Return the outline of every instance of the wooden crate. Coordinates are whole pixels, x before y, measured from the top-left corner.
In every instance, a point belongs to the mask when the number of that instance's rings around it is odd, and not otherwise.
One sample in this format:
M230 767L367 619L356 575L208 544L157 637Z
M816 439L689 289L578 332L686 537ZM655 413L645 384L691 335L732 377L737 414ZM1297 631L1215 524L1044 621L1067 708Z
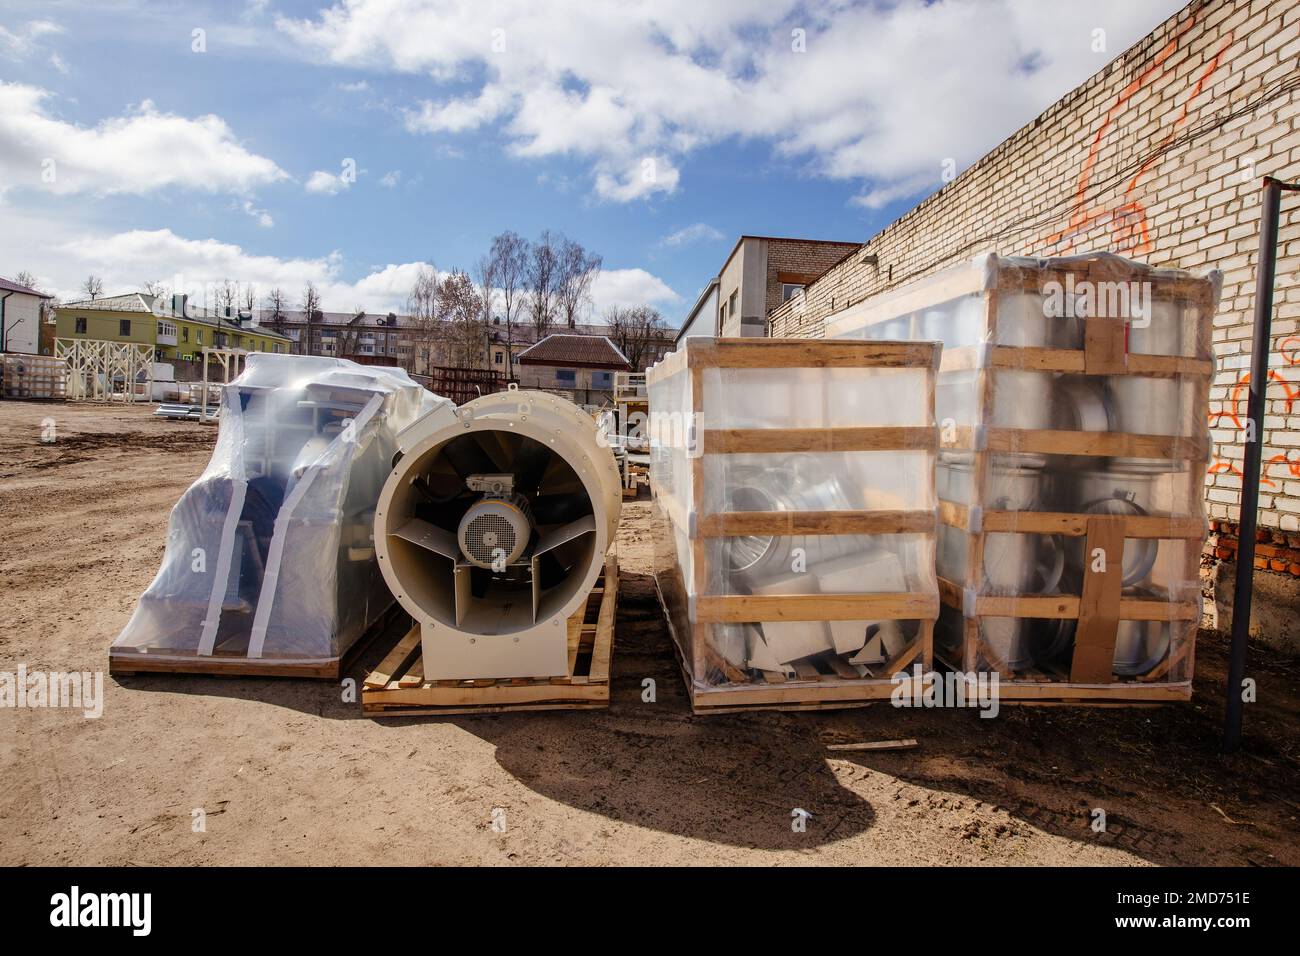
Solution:
M17 353L7 353L0 357L0 397L16 400L35 400L64 401L66 395L67 373L66 362L62 359L46 356Z
M398 603L394 602L340 657L317 661L267 660L250 658L244 653L223 653L219 645L211 655L181 657L171 652L150 652L114 647L109 650L109 673L114 676L150 673L191 674L213 676L248 677L281 677L341 680L366 649L401 618L409 619Z
M710 544L724 538L746 535L792 536L902 534L923 536L932 551L936 525L934 507L906 510L782 511L708 512L707 463L712 457L751 453L775 456L805 452L926 451L932 466L938 439L932 413L939 348L933 343L851 342L759 338L709 339L694 337L647 372L654 419L658 385L686 386L691 415L705 414L705 376L715 370L916 369L931 411L926 425L908 426L705 428L696 436L701 453L690 459L689 492L684 494L655 477L658 459L652 464L651 485L657 508L655 531L655 581L696 714L758 709L796 710L853 707L890 697L897 686L890 677L919 661L927 671L932 663L933 626L940 606L937 592L773 594L709 594ZM889 660L860 673L832 651L795 661L793 678L776 671L739 668L721 657L712 644L711 629L718 624L780 622L917 621L915 637ZM681 536L689 543L690 569L683 569L674 540Z
M1183 546L1183 579L1198 582L1201 545L1207 532L1197 463L1207 460L1205 435L1173 436L1101 431L1033 430L988 425L941 429L941 448L971 455L975 506L940 499L940 521L966 535L966 580L938 579L945 617L960 614L962 634L959 648L936 647L937 660L968 675L986 669L999 672L1001 698L1010 702L1145 703L1190 700L1196 634L1200 616L1199 586L1179 595L1123 594L1120 562L1111 562L1106 573L1085 570L1080 594L992 594L985 585L985 536L995 533L1053 535L1083 540L1083 554L1122 552L1125 539L1168 539ZM1213 373L1212 320L1217 292L1214 281L1100 256L1027 265L994 258L991 282L985 268L959 269L889 294L889 302L865 303L828 323L828 336L871 334L871 329L910 315L914 334L924 310L967 296L982 297L980 344L943 350L939 384L949 373L975 373L980 420L989 421L999 374L1006 372L1056 373L1089 377L1136 376L1190 384L1192 407L1208 410L1208 393ZM1116 457L1161 459L1181 463L1187 473L1188 496L1169 514L1123 515L1053 511L1008 511L988 507L987 494L995 457L1025 453L1082 460ZM999 297L1043 288L1044 281L1110 283L1137 279L1148 282L1153 299L1181 305L1189 356L1128 353L1126 322L1109 316L1084 319L1081 349L998 345ZM992 617L1078 621L1070 670L1010 670L981 636L980 622ZM1117 630L1121 621L1168 621L1170 629L1169 651L1162 662L1141 677L1121 678L1112 672Z
M609 707L610 672L619 576L617 558L612 552L585 605L568 619L569 674L562 677L432 681L424 679L419 625L412 627L365 680L361 691L363 712L378 717L486 714L520 711L595 709Z

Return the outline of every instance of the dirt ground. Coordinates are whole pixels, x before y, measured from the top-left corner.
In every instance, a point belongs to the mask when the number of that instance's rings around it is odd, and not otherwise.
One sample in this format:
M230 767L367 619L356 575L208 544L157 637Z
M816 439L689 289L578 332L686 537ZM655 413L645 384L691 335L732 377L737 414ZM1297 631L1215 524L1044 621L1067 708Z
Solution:
M107 649L160 564L169 509L210 457L212 427L155 420L145 407L0 403L0 670L104 670L106 703L99 720L72 711L0 708L0 864L1071 864L1300 865L1300 700L1297 665L1253 647L1249 672L1259 683L1259 702L1247 707L1245 751L1229 759L1217 753L1226 660L1223 640L1203 634L1193 703L1156 709L1004 708L998 719L979 719L973 711L901 711L885 706L820 714L691 716L649 573L649 502L626 505L619 540L623 569L610 710L379 722L365 717L329 682L150 675L107 677ZM826 744L909 736L920 748L892 753L830 753ZM383 654L374 645L351 673L359 679ZM805 833L792 832L793 808L811 812ZM1089 829L1094 807L1108 815L1105 834ZM657 702L641 702L645 677L656 680ZM51 418L57 441L41 443L42 424ZM192 832L193 810L206 814L206 832Z

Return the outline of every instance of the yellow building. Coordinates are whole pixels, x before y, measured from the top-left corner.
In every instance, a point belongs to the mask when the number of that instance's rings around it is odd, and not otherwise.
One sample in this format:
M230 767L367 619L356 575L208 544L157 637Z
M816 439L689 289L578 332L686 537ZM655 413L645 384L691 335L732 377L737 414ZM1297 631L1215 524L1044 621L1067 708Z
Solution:
M120 295L58 305L56 312L56 337L62 339L104 340L154 346L156 361L199 360L203 348L231 348L265 352L290 352L291 341L288 337L256 324L248 315L227 317L189 305L186 296L158 297L143 292Z

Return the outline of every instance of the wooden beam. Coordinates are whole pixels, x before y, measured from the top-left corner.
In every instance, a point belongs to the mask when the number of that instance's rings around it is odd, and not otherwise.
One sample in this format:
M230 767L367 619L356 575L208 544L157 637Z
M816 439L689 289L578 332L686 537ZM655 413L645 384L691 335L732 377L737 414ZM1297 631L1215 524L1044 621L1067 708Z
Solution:
M697 534L704 539L748 535L827 535L927 533L935 531L935 514L929 511L846 511L763 512L734 512L709 514L699 520Z
M834 621L841 620L924 619L938 616L938 595L906 592L886 592L862 594L750 595L702 595L696 599L696 622L701 623L745 623L771 621Z
M1071 682L1088 683L1105 683L1113 681L1115 645L1119 620L1123 574L1124 520L1122 516L1096 515L1089 518L1084 553L1085 570L1070 674Z
M721 429L710 429L702 432L703 454L833 452L895 450L933 450L937 444L937 430L931 426L881 426L877 427Z

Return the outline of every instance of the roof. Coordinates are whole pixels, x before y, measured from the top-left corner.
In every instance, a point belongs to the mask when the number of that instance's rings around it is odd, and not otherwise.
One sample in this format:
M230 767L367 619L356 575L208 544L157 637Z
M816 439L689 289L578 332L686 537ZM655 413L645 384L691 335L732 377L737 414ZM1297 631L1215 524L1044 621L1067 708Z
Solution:
M10 292L30 295L45 299L51 299L53 296L0 277L0 292Z
M123 312L135 314L150 314L160 318L182 319L228 330L234 333L249 333L274 337L289 341L288 337L263 324L243 325L233 318L224 316L217 312L199 307L187 300L184 314L178 313L171 298L166 298L159 309L155 311L155 304L160 297L148 293L134 292L120 295L62 303L56 307L60 310L67 309L71 310Z
M553 364L589 367L631 369L631 363L617 346L606 336L565 333L553 333L519 354L518 359L521 363Z
M720 285L720 277L716 276L711 278L699 295L694 305L674 334L674 345L680 342L682 337L688 330L704 304Z

